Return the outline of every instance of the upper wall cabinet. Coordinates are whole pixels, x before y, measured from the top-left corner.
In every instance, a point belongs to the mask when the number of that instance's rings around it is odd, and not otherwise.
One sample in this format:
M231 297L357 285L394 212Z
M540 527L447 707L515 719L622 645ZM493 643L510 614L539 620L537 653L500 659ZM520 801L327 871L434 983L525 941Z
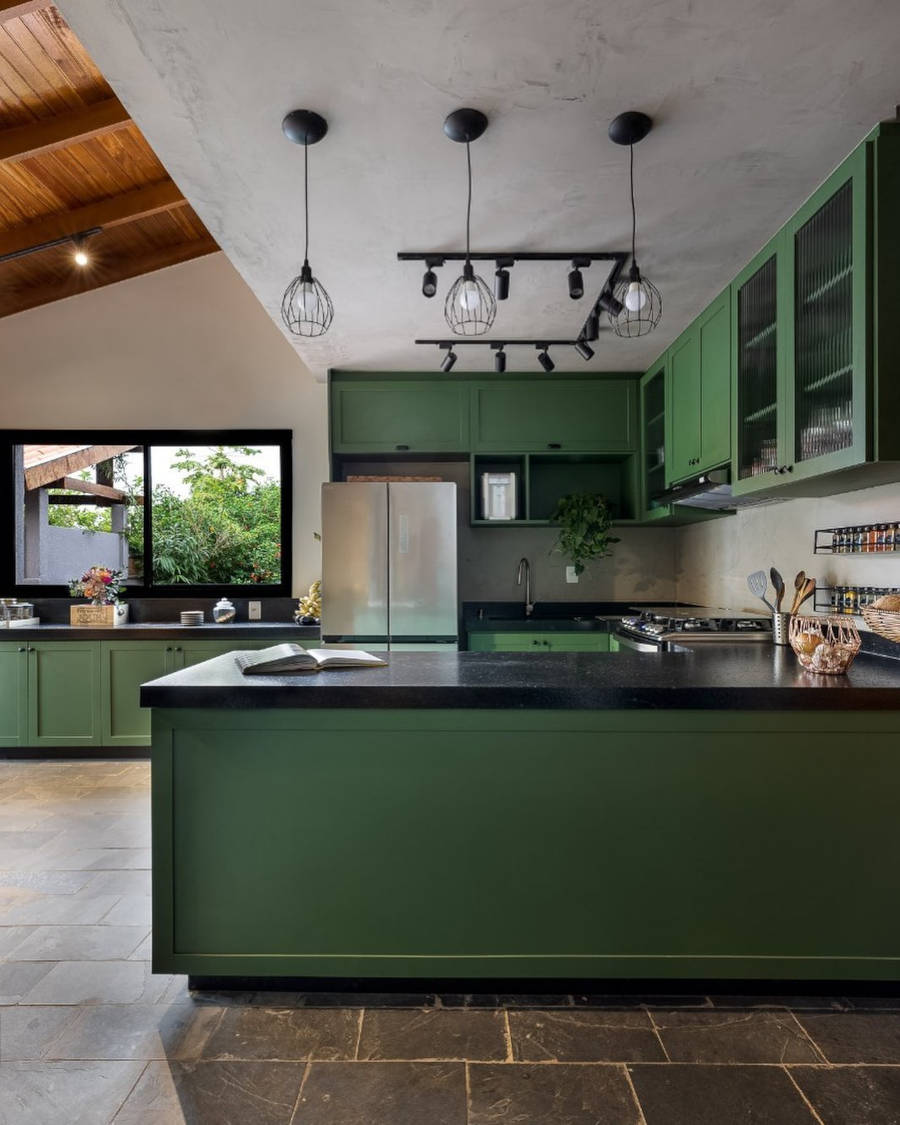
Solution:
M563 379L540 381L503 381L476 383L472 389L472 448L477 452L601 451L605 453L628 452L637 448L637 385L633 376L583 380Z
M469 415L468 384L449 378L441 381L363 378L345 382L333 382L331 392L332 449L337 453L427 453L464 452L469 450Z
M730 426L731 378L729 291L725 290L670 347L667 357L667 437L666 480L669 485L728 462L731 456Z
M889 463L900 459L900 428L896 423L900 392L896 375L900 354L897 300L900 289L895 259L900 233L897 204L900 187L900 133L891 125L879 127L826 181L732 285L734 401L734 491L768 491L800 495L824 494L898 477Z

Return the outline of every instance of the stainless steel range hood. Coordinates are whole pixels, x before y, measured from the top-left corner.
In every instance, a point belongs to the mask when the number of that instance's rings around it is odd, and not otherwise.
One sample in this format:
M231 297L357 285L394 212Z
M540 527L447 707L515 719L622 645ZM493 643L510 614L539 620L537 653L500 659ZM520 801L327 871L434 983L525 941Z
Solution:
M730 470L726 467L708 471L672 487L657 498L657 503L709 510L724 511L779 502L777 497L750 495L733 496L730 480Z

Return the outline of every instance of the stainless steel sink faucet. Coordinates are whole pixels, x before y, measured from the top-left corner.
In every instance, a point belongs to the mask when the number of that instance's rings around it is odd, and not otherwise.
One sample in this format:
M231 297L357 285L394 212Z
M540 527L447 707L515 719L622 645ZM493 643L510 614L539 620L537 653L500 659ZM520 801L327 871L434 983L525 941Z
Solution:
M522 557L518 564L516 575L516 581L517 585L522 585L524 575L525 589L525 613L526 617L530 617L534 609L534 605L532 599L532 570L529 561L526 557Z

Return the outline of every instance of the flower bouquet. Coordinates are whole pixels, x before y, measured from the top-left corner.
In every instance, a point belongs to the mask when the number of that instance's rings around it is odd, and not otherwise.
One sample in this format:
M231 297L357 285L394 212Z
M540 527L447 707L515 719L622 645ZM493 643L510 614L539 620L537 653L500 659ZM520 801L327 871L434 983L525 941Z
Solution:
M70 625L92 627L121 625L127 621L128 607L118 601L123 582L123 572L101 566L92 566L78 579L71 580L69 586L71 597L88 597L90 605L70 606Z

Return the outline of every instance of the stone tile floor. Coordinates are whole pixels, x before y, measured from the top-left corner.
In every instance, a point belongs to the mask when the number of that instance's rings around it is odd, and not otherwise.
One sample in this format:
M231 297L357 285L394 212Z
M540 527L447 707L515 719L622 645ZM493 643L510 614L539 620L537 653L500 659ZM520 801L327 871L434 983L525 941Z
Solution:
M207 1125L726 1125L900 1125L900 999L785 996L344 996L295 993L189 994L185 978L150 974L149 768L146 762L0 762L0 1125L167 1125L186 1122Z

